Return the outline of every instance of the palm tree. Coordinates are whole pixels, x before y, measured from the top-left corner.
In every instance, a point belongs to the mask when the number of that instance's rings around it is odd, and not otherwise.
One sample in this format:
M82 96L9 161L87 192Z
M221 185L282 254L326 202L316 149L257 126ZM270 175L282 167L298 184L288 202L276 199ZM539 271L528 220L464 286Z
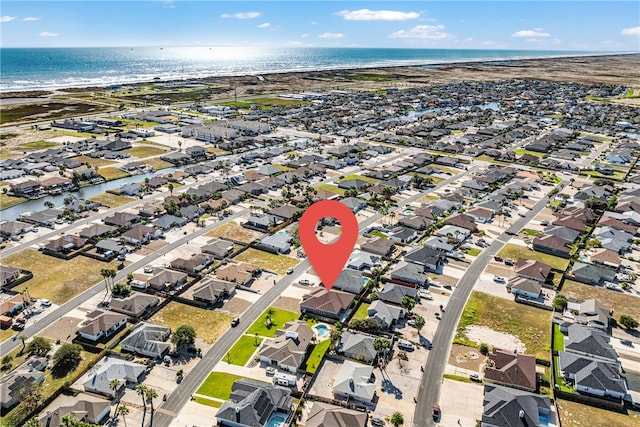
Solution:
M147 398L150 402L150 425L153 426L153 422L154 410L153 399L157 397L158 397L156 390L152 388L147 388L145 392L146 399Z
M25 349L26 343L25 345L25 341L28 337L27 335L23 334L22 333L19 337L22 343L22 348L21 353L23 353Z
M100 270L100 273L103 278L104 278L105 288L106 290L105 299L109 292L109 288L107 279L110 275L110 274L106 268L104 268Z
M173 183L170 182L167 186L169 190L171 195L173 194L174 187Z
M117 406L116 411L116 417L121 416L123 420L124 424L125 427L127 427L126 420L125 416L129 414L130 410L125 404L121 404Z
M143 404L143 409L142 426L144 427L144 423L146 412L146 399L145 399L147 387L143 384L138 384L135 388L136 393L141 396L141 397Z
M42 425L38 419L34 417L35 418L31 418L25 423L25 427L42 427Z
M110 380L109 384L109 388L114 392L114 396L116 397L116 412L120 401L120 395L119 390L121 383L121 382L118 378L114 378Z
M418 331L419 336L421 331L421 330L425 325L425 320L423 316L416 316L416 318L414 319L415 325L415 327Z

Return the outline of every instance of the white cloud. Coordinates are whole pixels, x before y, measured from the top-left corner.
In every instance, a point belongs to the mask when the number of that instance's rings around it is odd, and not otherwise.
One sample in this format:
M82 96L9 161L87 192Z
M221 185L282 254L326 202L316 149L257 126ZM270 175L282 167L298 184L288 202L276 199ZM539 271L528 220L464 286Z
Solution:
M621 31L621 35L628 36L640 36L640 26L636 27L626 28Z
M173 4L173 0L164 0L162 1L163 5L163 8L171 9L175 8L175 5Z
M308 33L304 33L299 37L303 38L307 38L310 37L310 34Z
M42 18L38 17L26 17L21 20L27 22L39 21Z
M443 31L445 27L444 25L419 25L408 30L400 30L393 33L388 37L393 38L409 38L420 39L437 40L449 38L451 37L451 35Z
M346 20L363 21L401 21L419 18L420 14L416 12L406 12L386 10L378 10L361 9L357 10L341 10L335 14L342 17Z
M521 30L511 34L511 37L522 38L528 38L549 37L550 35L551 34L541 31L544 29L540 28L536 28L535 30Z
M9 22L14 20L18 18L14 16L10 16L6 15L7 16L1 16L0 18L0 22L5 23L5 22Z
M231 18L243 20L246 19L253 19L257 18L261 16L261 12L250 11L252 12L243 12L231 14L225 13L221 15L221 18L226 18L224 19Z
M271 27L271 24L268 22L267 22L257 25L257 28L265 29Z
M60 34L58 33L54 33L46 31L45 32L41 32L39 35L42 37L56 37Z
M319 38L332 39L341 39L345 37L344 34L340 33L336 33L326 32L319 35L318 36Z

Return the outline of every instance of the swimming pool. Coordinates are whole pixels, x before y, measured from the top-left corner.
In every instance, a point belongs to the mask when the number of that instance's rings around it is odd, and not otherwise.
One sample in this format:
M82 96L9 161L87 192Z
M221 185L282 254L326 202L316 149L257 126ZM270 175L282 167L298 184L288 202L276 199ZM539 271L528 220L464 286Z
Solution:
M327 325L321 324L317 324L319 325L315 325L314 328L319 336L324 337L330 334L330 329Z
M267 427L280 427L284 425L285 419L282 415L276 415L271 418L266 426Z

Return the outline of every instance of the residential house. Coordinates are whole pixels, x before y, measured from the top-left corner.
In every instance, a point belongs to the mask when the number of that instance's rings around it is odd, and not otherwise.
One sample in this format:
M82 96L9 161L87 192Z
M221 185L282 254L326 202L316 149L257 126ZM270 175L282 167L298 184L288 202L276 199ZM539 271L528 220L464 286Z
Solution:
M618 254L618 253L606 248L593 248L589 257L590 261L596 264L600 264L604 266L611 267L615 269L619 268L622 263L622 261Z
M561 326L561 332L566 333L564 340L565 351L598 359L610 362L618 363L618 354L610 343L610 337L603 330L596 328L592 328L577 323L573 323L565 327Z
M518 259L515 268L515 272L517 276L522 277L529 279L534 280L542 284L545 283L551 271L551 267L550 266L539 261L533 260Z
M451 252L455 250L455 246L448 243L448 239L440 236L430 236L425 242L424 240L423 246L442 253L447 253ZM441 262L444 261L444 256L441 260Z
M50 241L44 245L44 251L49 253L58 254L66 254L74 250L80 249L86 244L87 240L83 238L70 235L66 235Z
M574 279L581 282L594 285L601 285L605 282L610 282L615 280L616 271L603 266L588 264L580 262L575 262L571 270Z
M166 231L174 227L178 227L178 228L182 227L188 223L188 220L185 218L169 214L165 214L154 221L153 225L158 228Z
M206 254L196 254L188 258L178 258L171 262L171 268L177 270L186 272L190 274L197 274L199 273L213 263L213 256Z
M203 252L212 255L217 259L222 259L226 257L232 253L234 248L233 242L227 240L219 239L214 239L200 249Z
M300 305L301 312L312 314L344 322L352 310L354 303L355 295L348 293L336 290L327 291L323 286L308 294L304 295Z
M211 278L213 277L205 277L194 291L192 296L193 300L204 303L208 305L215 305L222 301L231 297L235 292L236 288L236 284L227 281Z
M141 220L141 218L139 215L123 212L116 212L112 215L104 218L104 224L113 226L117 227L130 228Z
M12 282L17 279L20 275L20 269L8 266L2 265L0 263L0 288L4 287Z
M216 270L216 276L221 279L245 286L249 284L257 274L261 273L261 267L247 263L231 263Z
M109 309L112 311L123 314L130 317L140 318L152 308L158 305L160 301L158 297L151 295L135 292L133 292L130 296L123 298L112 298L109 304Z
M268 232L275 226L281 223L282 221L273 215L265 214L252 214L242 225L247 228L253 229L262 232Z
M305 358L306 352L311 340L314 335L306 322L302 320L294 320L283 325L283 328L276 331L275 339L266 341L259 353L260 361L269 364L278 366L280 369L291 372L295 372L302 364Z
M446 218L443 222L446 225L450 225L465 229L471 232L477 232L478 230L477 225L474 218L470 215L463 213L456 213Z
M83 383L84 391L99 394L114 398L126 387L132 388L141 383L145 375L146 369L145 365L128 361L118 358L105 357L103 365L93 370L88 380ZM118 379L121 382L116 390L113 389L112 380Z
M280 414L282 418L286 419L293 404L293 397L290 396L291 390L285 387L275 386L247 379L242 379L234 382L229 400L224 402L216 414L216 422L218 426L241 427L268 427L268 423L275 414Z
M162 235L162 230L140 224L138 224L132 228L123 233L122 233L121 237L128 243L134 245L141 245L149 243L151 239L159 239Z
M0 224L0 236L6 237L10 237L19 235L34 230L34 225L19 221L5 221Z
M574 388L576 392L583 393L600 397L605 397L617 399L622 399L627 395L628 391L626 380L621 374L621 366L617 363L570 352L562 351L558 351L558 367L559 375L574 384Z
M392 229L389 234L389 239L401 243L407 243L418 237L418 232L416 229L399 226Z
M121 350L154 358L160 358L169 351L170 345L167 341L169 338L171 331L169 327L143 322L135 324L130 333L120 342Z
M362 251L354 250L351 254L347 263L347 267L352 269L359 270L371 270L375 267L380 265L380 261L381 257L379 256Z
M476 222L481 223L488 223L492 220L494 212L488 208L476 207L469 209L466 213L469 217L473 218Z
M467 229L452 225L446 225L435 232L437 236L447 237L449 241L454 242L458 242L458 243L462 242L471 235L471 231Z
M551 234L542 234L534 238L532 243L534 251L536 251L569 259L570 257L571 248L568 247L568 242L561 238Z
M425 267L414 263L404 261L400 261L394 268L391 273L391 277L392 281L407 285L408 286L426 286L428 282L428 278L425 272Z
M276 233L272 235L267 236L261 239L258 245L260 249L273 253L278 254L284 254L289 253L291 249L291 245L292 237L287 234Z
M376 386L373 375L373 366L363 365L346 359L336 375L332 388L332 393L336 396L346 398L368 404L372 402L375 397Z
M81 323L77 333L83 338L90 341L96 341L106 339L113 335L119 330L127 324L127 317L121 314L105 312L100 310L95 310L87 314L87 320Z
M391 330L397 322L404 318L406 312L402 308L390 305L380 300L374 300L367 309L368 317L376 320L384 330Z
M484 389L484 393L483 410L481 422L483 427L513 427L521 425L524 426L542 426L546 424L551 410L550 402L548 397L535 394L525 391L494 384L485 384Z
M338 277L334 283L333 288L359 295L364 289L364 286L366 282L365 278L362 273L358 270L348 268L343 270L342 270Z
M536 392L537 388L536 361L535 357L494 348L487 358L493 363L487 365L484 374L484 380L487 382L512 387L523 390L532 392Z
M366 208L368 204L364 201L355 197L346 197L348 198L341 199L340 202L349 208L352 212L356 213Z
M601 242L601 247L611 250L619 254L622 254L629 251L631 245L634 237L633 234L620 230L605 226L605 227L597 227L593 234L593 237Z
M156 269L153 276L147 281L148 286L152 287L153 289L162 291L168 288L176 288L182 286L187 280L188 276L185 272L174 271L166 269Z
M24 396L24 390L34 384L41 384L44 380L44 370L47 365L48 359L42 358L29 357L20 365L8 373L0 379L0 408L7 410L17 404ZM7 412L3 411L3 414Z
M117 227L101 224L93 224L85 228L80 231L79 236L91 240L95 240L109 235L117 231Z
M100 240L95 246L97 253L101 255L106 258L113 257L127 253L127 249L118 241L109 237L108 239Z
M376 239L360 245L361 250L377 255L384 257L390 256L394 252L395 248L394 242L388 239L382 238L378 238Z
M398 305L402 305L402 300L405 295L417 301L418 297L417 290L413 288L392 283L386 283L382 291L378 292L377 294L380 300Z
M354 332L344 331L341 336L341 340L337 347L336 351L340 354L342 354L346 357L356 360L371 363L376 357L377 353L373 345L375 337Z
M444 262L445 256L442 251L426 246L422 246L405 254L404 261L422 266L426 270L434 272L438 271Z
M399 225L416 230L423 231L425 230L433 223L431 219L425 217L414 215L406 216L400 219L398 222Z
M312 405L304 427L365 427L367 424L367 414L362 412L316 401Z
M85 422L91 424L102 424L109 414L111 409L111 405L109 401L87 394L82 394L71 399L64 396L56 400L57 403L61 399L66 403L55 405L55 403L48 407L47 411L40 414L38 417L41 426L57 426L66 425L61 419L66 415L72 415L79 421Z
M606 306L596 299L588 299L583 301L579 301L569 298L567 309L573 314L576 322L577 323L588 326L588 327L601 329L606 331L608 329L610 318L610 311Z

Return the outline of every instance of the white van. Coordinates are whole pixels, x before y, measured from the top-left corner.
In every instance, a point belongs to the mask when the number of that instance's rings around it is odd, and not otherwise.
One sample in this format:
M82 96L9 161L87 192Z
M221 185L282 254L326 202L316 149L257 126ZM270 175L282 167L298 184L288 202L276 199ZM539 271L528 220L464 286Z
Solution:
M413 351L415 348L413 344L413 343L410 342L403 339L399 339L398 342L398 347L399 349Z

